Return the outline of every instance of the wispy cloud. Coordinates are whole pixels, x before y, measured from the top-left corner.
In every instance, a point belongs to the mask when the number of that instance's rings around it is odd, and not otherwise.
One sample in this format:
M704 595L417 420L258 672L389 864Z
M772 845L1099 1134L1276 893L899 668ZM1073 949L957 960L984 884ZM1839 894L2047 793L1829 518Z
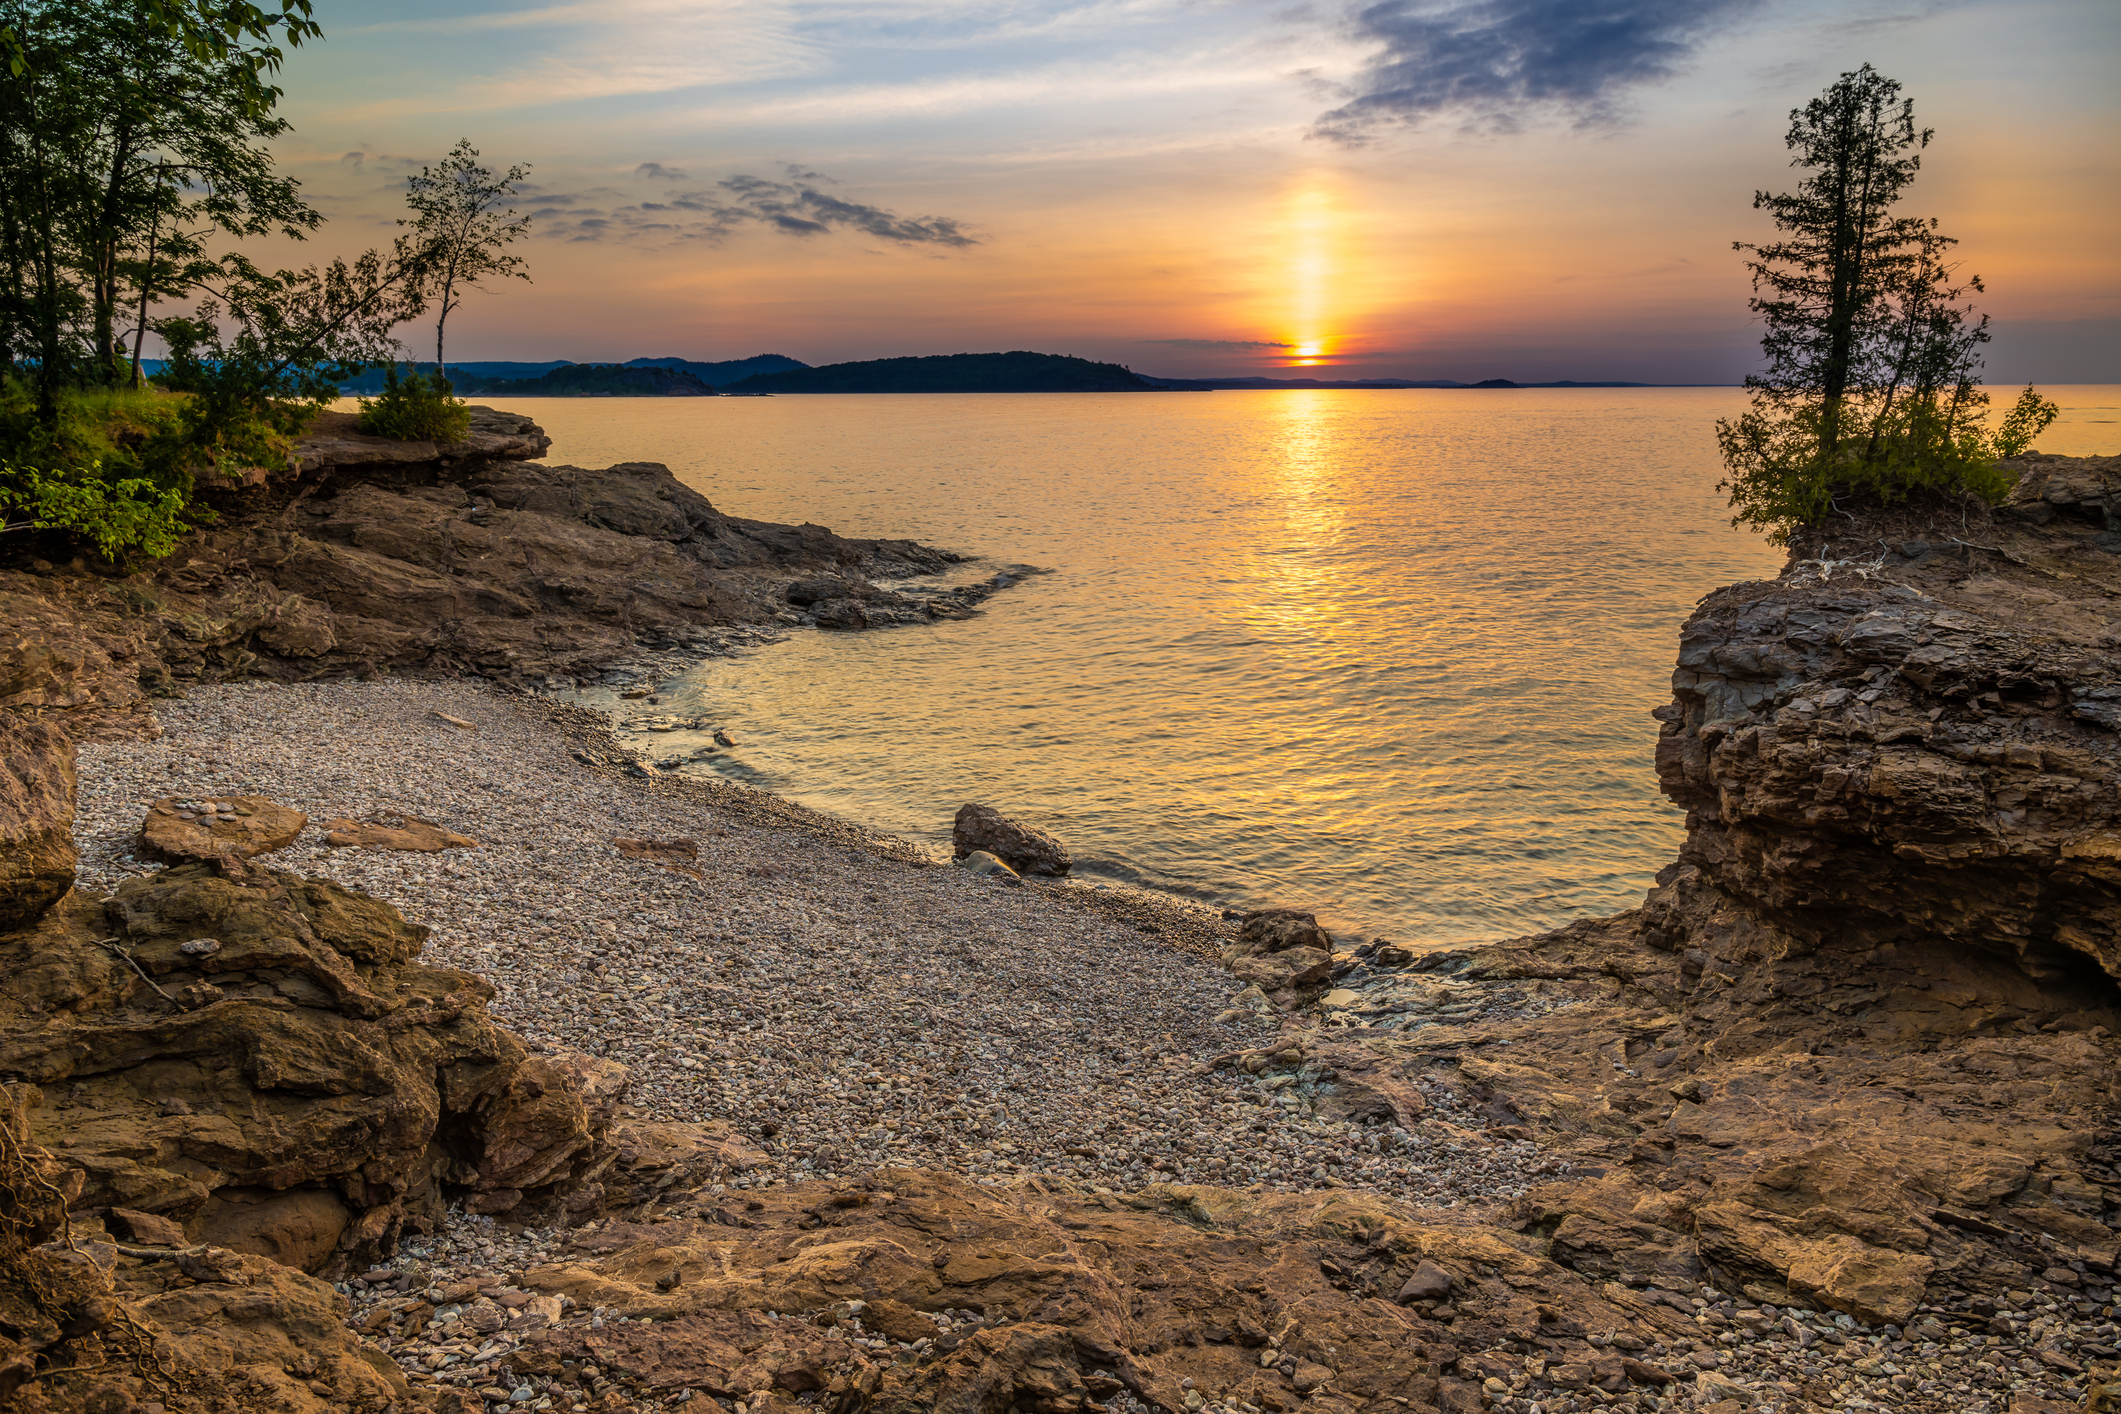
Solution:
M1356 97L1318 118L1313 135L1350 146L1367 141L1380 129L1451 116L1474 128L1511 132L1535 114L1557 114L1584 126L1611 123L1621 114L1621 96L1628 88L1672 77L1705 37L1754 7L1759 0L1444 0L1382 0L1353 12L1352 23L1358 38L1381 45L1353 86Z
M688 175L684 170L668 167L656 161L646 161L639 164L635 170L635 175L652 179L669 180L682 180Z
M1175 338L1136 341L1141 344L1216 351L1278 349L1290 349L1296 347L1294 343L1275 341L1249 340L1221 340Z

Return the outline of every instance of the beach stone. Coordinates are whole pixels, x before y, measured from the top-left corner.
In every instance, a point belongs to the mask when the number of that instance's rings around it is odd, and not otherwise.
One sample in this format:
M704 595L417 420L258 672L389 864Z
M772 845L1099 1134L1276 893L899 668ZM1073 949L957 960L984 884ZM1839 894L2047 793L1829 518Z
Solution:
M415 852L435 852L455 848L478 848L477 839L451 831L432 822L409 815L393 814L371 823L342 818L325 821L320 827L326 831L326 844L335 847L354 847Z
M976 851L957 860L957 866L977 876L995 878L1006 884L1022 887L1022 877L1005 862L988 851Z
M953 823L953 850L959 860L981 850L997 857L1019 873L1062 877L1070 871L1072 861L1064 845L1042 829L1010 820L991 807L968 802L959 809Z
M151 853L173 862L210 859L224 854L246 859L283 848L294 842L309 821L306 814L260 795L195 799L165 797L152 803L141 831L142 844Z
M1402 1304L1417 1300L1442 1298L1448 1295L1455 1285L1455 1276L1432 1261L1422 1260L1401 1288L1398 1299Z
M19 713L0 710L0 820L0 929L34 920L73 887L77 856L72 836L76 791L74 748L68 735L56 728Z

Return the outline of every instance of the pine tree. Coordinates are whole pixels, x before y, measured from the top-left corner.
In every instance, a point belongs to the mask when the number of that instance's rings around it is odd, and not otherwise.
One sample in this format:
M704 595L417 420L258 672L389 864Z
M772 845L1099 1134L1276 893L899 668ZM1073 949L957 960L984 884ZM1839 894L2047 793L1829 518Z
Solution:
M1737 521L1764 525L1780 540L1794 527L1821 519L1846 494L1896 501L1918 490L1973 491L1996 500L2008 489L1982 425L1987 399L1978 382L1988 322L1969 301L1982 287L1978 275L1961 279L1947 257L1955 243L1931 220L1895 214L1894 207L1916 177L1933 131L1919 128L1899 85L1866 65L1839 78L1821 97L1793 112L1786 140L1794 166L1809 173L1792 193L1756 192L1754 207L1768 212L1782 238L1769 244L1736 243L1754 280L1751 307L1764 323L1764 370L1747 378L1752 407L1739 418L1718 421L1718 433Z

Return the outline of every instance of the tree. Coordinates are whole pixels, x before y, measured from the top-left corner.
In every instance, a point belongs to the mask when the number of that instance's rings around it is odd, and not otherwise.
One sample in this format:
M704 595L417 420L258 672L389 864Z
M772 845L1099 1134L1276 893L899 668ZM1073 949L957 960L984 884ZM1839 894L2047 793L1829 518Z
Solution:
M284 19L291 43L316 33L300 0L288 0L285 15L200 0L80 0L65 6L0 0L0 19L15 38L22 65L0 74L0 371L26 364L34 369L41 417L53 419L61 387L119 380L120 318L132 319L137 337L153 299L190 293L215 267L202 263L205 239L216 231L239 238L281 231L298 238L322 219L301 200L297 183L276 173L266 144L288 129L270 110L280 93L262 78L278 67L282 51L268 40Z
M1764 525L1778 538L1829 513L1839 497L1853 492L1893 501L1918 490L1973 491L1995 499L2007 488L1982 428L1987 399L1977 383L1988 322L1968 300L1983 287L1977 275L1961 279L1947 257L1955 243L1931 220L1894 214L1894 206L1914 180L1933 131L1915 125L1912 101L1868 65L1842 75L1821 97L1793 112L1786 140L1794 166L1809 173L1792 193L1755 194L1754 207L1768 212L1783 239L1767 244L1736 243L1754 280L1751 307L1764 323L1764 370L1747 378L1752 407L1737 419L1720 420L1717 429L1737 521Z
M529 167L515 164L500 176L479 163L479 153L465 137L438 166L427 167L408 181L407 204L418 216L398 223L414 228L431 275L431 286L437 315L435 377L445 380L444 341L447 319L473 288L488 278L529 279L524 260L506 249L529 229L530 219L502 206L528 174Z

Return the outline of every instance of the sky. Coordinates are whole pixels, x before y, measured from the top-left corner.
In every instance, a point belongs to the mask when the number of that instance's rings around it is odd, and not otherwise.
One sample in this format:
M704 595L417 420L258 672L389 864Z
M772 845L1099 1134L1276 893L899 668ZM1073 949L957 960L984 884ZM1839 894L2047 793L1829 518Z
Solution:
M1768 236L1753 193L1795 185L1782 141L1791 110L1864 61L1901 82L1935 137L1903 210L1941 218L1995 322L1988 371L2000 383L2121 382L2121 7L2108 0L1264 0L560 0L316 0L326 39L297 49L280 76L293 129L277 151L330 223L308 243L269 252L288 264L353 253L394 236L405 177L467 137L495 167L524 163L530 281L478 292L449 322L450 360L790 357L808 362L1024 348L1112 361L1155 374L1735 383L1758 362L1746 275L1731 242Z

